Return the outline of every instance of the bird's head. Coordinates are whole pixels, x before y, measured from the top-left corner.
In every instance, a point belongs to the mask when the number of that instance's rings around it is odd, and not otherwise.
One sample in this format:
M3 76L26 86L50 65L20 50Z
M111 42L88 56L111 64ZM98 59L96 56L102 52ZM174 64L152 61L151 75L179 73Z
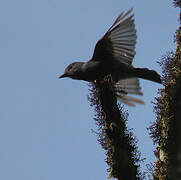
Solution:
M74 79L81 79L82 76L81 76L83 72L83 64L85 63L81 62L75 62L67 66L64 72L65 73L58 77L61 78L68 77Z

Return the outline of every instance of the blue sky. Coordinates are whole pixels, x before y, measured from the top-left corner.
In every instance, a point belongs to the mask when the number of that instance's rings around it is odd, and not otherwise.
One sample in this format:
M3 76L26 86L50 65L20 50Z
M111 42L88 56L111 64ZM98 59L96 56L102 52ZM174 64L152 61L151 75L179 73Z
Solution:
M161 69L156 61L160 59L167 51L174 50L176 46L173 42L173 38L175 31L178 27L179 9L174 8L170 0L153 1L117 0L113 1L101 0L78 0L74 1L66 0L15 0L5 0L0 2L0 80L1 84L0 93L0 167L1 171L0 175L0 179L7 180L17 179L18 180L71 180L69 179L90 180L107 179L108 175L106 171L107 166L104 161L105 157L104 152L96 140L96 135L91 133L91 129L96 129L95 123L93 119L94 113L87 100L88 87L86 82L67 79L58 80L58 77L64 70L67 65L74 61L86 61L91 58L97 40L106 32L120 12L125 11L133 7L134 11L138 38L136 49L136 55L133 64L137 67L146 67L157 70L161 74ZM142 89L144 93L143 100L147 103L133 108L125 106L125 110L129 111L129 127L134 129L135 134L139 141L139 148L142 153L142 157L148 157L142 166L143 170L146 163L154 162L153 148L153 144L149 137L146 129L154 119L153 106L152 102L157 94L157 90L163 86L143 80L141 80Z

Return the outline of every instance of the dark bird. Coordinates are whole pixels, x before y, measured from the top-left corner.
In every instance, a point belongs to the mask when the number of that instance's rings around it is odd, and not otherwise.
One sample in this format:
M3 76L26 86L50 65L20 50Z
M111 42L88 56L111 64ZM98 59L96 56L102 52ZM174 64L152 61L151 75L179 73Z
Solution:
M92 58L86 62L75 62L69 65L65 70L64 74L59 77L60 78L68 77L74 79L87 81L91 82L102 79L107 75L111 74L112 78L115 83L115 92L118 98L123 102L130 105L134 105L134 103L144 103L143 101L133 97L126 95L129 94L133 94L142 95L141 89L138 78L141 78L159 83L161 83L161 79L159 74L156 71L145 68L136 68L132 66L132 61L135 55L136 35L136 31L132 11L131 9L125 13L123 11L118 17L113 24L101 39L96 44Z

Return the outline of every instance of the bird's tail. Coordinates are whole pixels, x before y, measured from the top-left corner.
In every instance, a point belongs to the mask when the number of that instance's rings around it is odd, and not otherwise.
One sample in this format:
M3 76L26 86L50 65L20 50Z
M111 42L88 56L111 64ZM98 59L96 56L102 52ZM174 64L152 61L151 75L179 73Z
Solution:
M114 85L115 95L116 93L117 98L122 102L126 104L131 106L135 106L135 103L142 104L144 104L144 100L143 102L142 100L132 96L128 96L128 94L143 95L143 92L142 94L141 89L138 78L127 78L129 79L124 79L120 80L115 84Z
M135 77L137 77L152 81L159 83L161 83L161 78L160 76L156 71L147 69L148 68L134 68L133 71Z

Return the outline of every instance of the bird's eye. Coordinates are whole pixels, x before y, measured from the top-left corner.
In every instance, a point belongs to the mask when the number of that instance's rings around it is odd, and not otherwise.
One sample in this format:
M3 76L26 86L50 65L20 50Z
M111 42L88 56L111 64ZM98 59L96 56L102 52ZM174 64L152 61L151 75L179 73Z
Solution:
M70 71L72 69L72 65L71 64L68 68Z
M68 66L65 71L71 71L73 67L73 65L72 64Z

